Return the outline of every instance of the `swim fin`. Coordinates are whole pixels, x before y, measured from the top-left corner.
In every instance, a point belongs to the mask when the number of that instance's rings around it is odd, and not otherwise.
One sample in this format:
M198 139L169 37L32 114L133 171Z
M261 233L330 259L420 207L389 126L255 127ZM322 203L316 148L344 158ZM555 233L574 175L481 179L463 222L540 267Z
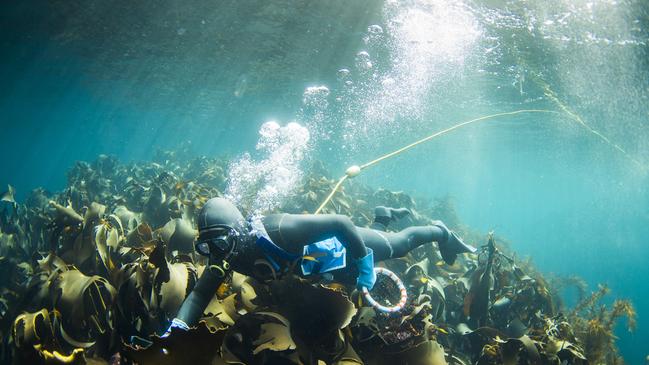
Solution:
M446 240L443 239L438 242L440 253L444 261L449 265L453 265L456 259L457 255L461 253L476 252L476 248L463 242L463 241L455 232L450 230L443 222L439 221L433 224L446 233Z

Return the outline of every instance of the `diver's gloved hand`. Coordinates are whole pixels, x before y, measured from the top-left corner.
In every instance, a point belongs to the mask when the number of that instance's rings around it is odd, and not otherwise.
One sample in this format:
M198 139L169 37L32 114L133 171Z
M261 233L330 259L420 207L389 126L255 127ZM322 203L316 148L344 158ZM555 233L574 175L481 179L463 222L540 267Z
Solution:
M177 318L174 318L171 323L169 327L161 337L164 338L169 336L171 332L172 328L178 328L184 331L188 331L189 330L189 326L183 321Z
M457 254L471 252L471 253L476 252L476 248L470 245L464 243L462 239L453 231L449 229L442 221L434 221L433 226L440 228L445 233L445 237L439 240L438 242L440 253L444 261L449 265L453 265L455 261Z
M374 267L373 250L370 248L366 248L368 253L366 256L356 260L356 264L359 272L356 286L358 290L362 290L363 286L370 290L372 289L376 281L376 274L374 271Z

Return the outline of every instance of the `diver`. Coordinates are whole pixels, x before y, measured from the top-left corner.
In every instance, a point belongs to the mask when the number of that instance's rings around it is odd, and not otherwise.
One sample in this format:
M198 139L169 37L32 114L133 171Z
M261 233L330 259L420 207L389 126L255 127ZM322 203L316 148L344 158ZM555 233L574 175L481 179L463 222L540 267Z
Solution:
M198 253L208 257L208 265L190 294L186 298L166 334L175 326L185 330L196 324L219 286L225 279L231 270L250 276L262 282L292 270L302 276L350 274L356 279L356 287L371 290L376 280L374 269L375 262L403 256L415 248L433 241L437 242L443 259L449 264L453 264L457 254L476 251L473 247L464 243L456 233L449 229L440 221L435 221L432 225L409 227L398 232L386 232L385 228L391 221L409 214L409 210L380 207L375 208L376 217L371 229L355 226L348 216L332 214L323 215L303 214L275 214L253 217L246 220L233 203L223 198L211 198L200 211L197 220L199 236L194 245Z

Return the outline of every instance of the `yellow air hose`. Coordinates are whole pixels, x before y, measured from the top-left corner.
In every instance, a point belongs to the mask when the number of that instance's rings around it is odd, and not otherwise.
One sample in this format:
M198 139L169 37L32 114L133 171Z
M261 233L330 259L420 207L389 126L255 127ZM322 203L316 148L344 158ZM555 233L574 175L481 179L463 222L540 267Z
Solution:
M361 165L354 165L349 167L344 174L338 181L330 193L313 214L319 214L333 197L347 178L352 178L360 174L365 169L391 157L398 155L416 146L424 143L433 139L470 124L476 123L504 116L508 116L526 113L549 113L560 114L556 111L539 109L522 109L524 110L519 110L488 115L466 121L455 125L443 130L434 133L421 139L380 157Z
M646 171L648 168L639 161L631 156L627 151L617 144L613 142L607 137L584 121L580 116L570 109L560 100L555 92L551 89L549 84L547 83L537 75L533 75L533 79L539 86L543 88L544 95L558 106L562 111L588 131L597 137L606 144L619 152L639 167L642 171Z
M544 80L539 73L533 71L531 66L519 55L517 58L517 63L526 69L532 80L535 83L542 89L545 97L551 101L571 119L576 122L586 130L594 135L603 142L619 152L640 168L642 172L646 172L649 168L641 162L633 157L624 149L619 145L610 140L609 138L590 125L579 115L565 104L552 89L549 83Z

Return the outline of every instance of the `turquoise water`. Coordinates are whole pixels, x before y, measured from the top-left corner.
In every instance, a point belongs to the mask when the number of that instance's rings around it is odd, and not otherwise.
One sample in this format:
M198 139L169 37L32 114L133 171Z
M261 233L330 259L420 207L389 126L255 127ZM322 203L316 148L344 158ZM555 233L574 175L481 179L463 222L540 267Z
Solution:
M471 2L437 1L292 2L236 1L214 3L198 0L187 2L14 2L1 12L3 58L0 64L0 113L2 131L0 184L15 185L19 201L38 185L57 191L66 185L65 171L78 160L94 160L99 153L116 155L122 161L150 160L157 150L188 146L192 154L239 156L246 151L262 159L263 151L254 152L262 123L275 119L282 126L293 120L309 129L310 139L304 160L321 159L337 177L351 164L366 162L433 132L481 115L524 109L550 109L563 114L530 114L496 119L461 129L373 167L358 178L369 185L405 191L417 197L452 197L463 222L483 232L492 229L511 240L514 251L531 258L543 272L582 276L594 289L597 283L608 283L614 296L632 299L638 311L638 330L630 335L619 325L620 349L631 364L643 364L649 332L647 288L649 244L649 197L647 171L649 164L649 7L646 2L582 1ZM591 131L563 112L561 106L545 93L547 84L562 103L590 126Z

